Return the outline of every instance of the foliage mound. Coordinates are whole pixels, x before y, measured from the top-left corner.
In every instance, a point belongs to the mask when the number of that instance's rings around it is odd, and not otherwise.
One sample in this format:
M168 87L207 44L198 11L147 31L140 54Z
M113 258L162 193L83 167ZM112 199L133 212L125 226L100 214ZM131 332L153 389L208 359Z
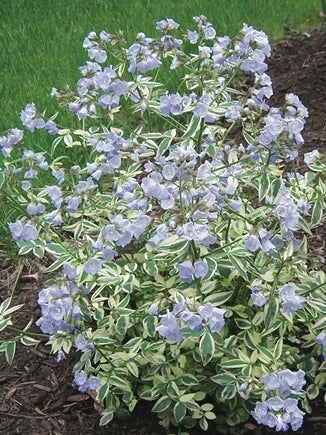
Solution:
M18 219L7 224L21 255L33 255L51 262L44 272L57 272L57 277L49 279L37 297L42 316L36 322L60 361L70 352L80 352L80 359L74 368L74 381L80 392L89 392L103 407L100 425L108 424L116 413L119 417L133 411L139 399L150 401L163 426L201 427L205 431L211 423L221 433L253 416L258 422L282 431L301 428L304 414L310 411L309 400L317 397L324 380L322 356L325 351L325 276L319 259L308 255L306 236L323 220L326 165L318 150L305 154L306 173L299 173L295 162L304 141L301 135L308 112L297 96L287 93L283 107L270 107L268 101L273 92L266 62L271 50L266 34L245 24L236 37L220 36L204 16L194 17L195 29L181 32L176 21L167 18L155 24L159 35L153 39L140 32L130 46L121 33L91 32L82 43L90 59L81 67L76 89L52 90L51 95L58 100L60 107L72 113L70 126L60 124L61 110L50 118L30 103L21 112L21 121L27 132L13 127L0 137L0 145L5 161L1 174L3 198L17 211ZM37 341L27 328L2 342L0 347L11 364L17 341L33 346ZM38 153L24 147L24 136L36 133L41 149L47 135L53 135L52 148ZM1 304L1 330L13 331L10 315L20 307L10 307L10 298ZM170 69L170 83L160 84L160 71Z

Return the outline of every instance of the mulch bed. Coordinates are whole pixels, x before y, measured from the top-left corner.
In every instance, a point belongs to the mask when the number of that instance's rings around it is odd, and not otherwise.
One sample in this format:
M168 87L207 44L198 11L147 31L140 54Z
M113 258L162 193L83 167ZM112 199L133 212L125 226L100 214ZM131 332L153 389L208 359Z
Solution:
M89 435L97 434L130 435L158 435L166 433L158 424L155 415L150 413L150 404L139 404L130 420L114 420L108 427L99 428L99 414L94 408L93 400L87 395L78 393L73 387L71 369L78 355L69 356L68 360L58 363L49 353L49 347L42 344L36 348L19 346L12 366L8 367L2 354L0 356L0 433L4 435L18 434L41 435L47 434L56 435L74 434ZM317 148L321 152L326 152L326 30L322 29L303 34L288 34L281 42L274 46L269 72L273 80L275 94L273 98L273 105L283 105L285 93L294 92L309 109L310 116L307 122L304 134L305 142L303 153ZM37 274L33 276L33 265L27 264L17 273L17 265L11 264L9 260L1 260L0 265L0 300L6 299L15 286L13 305L25 303L17 318L20 326L24 326L33 317L35 323L39 313L36 301L41 282ZM317 400L313 405L313 414L306 416L303 428L296 434L314 435L326 433L326 424L322 402ZM326 228L322 226L315 231L314 237L309 240L309 249L325 258ZM254 435L272 434L276 432L258 426L251 422L242 429L231 433L250 433ZM193 435L200 435L202 431L196 430ZM216 434L214 430L205 433Z

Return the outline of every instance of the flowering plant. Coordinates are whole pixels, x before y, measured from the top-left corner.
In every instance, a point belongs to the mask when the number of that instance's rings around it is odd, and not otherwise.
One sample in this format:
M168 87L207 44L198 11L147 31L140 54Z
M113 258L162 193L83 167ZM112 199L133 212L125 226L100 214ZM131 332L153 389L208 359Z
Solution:
M155 24L160 36L152 39L140 32L129 47L120 31L117 35L91 32L82 43L90 59L81 68L76 90L50 91L62 107L75 114L70 127L60 125L55 115L48 119L30 102L21 113L21 122L32 133L40 129L55 139L45 152L36 152L23 146L23 130L11 129L0 137L1 152L6 159L0 177L5 199L18 211L18 220L7 225L21 255L29 254L50 261L45 273L57 271L57 276L47 281L37 297L42 313L36 323L48 339L59 361L73 350L80 352L80 359L74 367L74 382L81 392L89 391L103 407L100 425L109 424L115 413L132 412L140 399L152 401L163 426L178 425L207 429L211 420L220 432L252 417L276 430L299 429L305 411L310 412L308 400L317 396L324 380L322 355L326 348L325 328L325 273L320 269L322 258L307 252L307 236L324 219L326 160L316 151L304 155L309 171L301 175L295 165L299 147L303 146L302 132L308 112L296 95L286 94L283 108L270 107L268 101L273 92L266 62L271 50L266 34L245 25L234 39L218 36L213 26L204 16L194 17L196 28L180 36L178 23L168 18ZM17 338L34 345L35 339L20 335L0 344L11 362ZM10 326L10 300L6 300L1 311L1 329ZM158 80L170 69L166 89Z

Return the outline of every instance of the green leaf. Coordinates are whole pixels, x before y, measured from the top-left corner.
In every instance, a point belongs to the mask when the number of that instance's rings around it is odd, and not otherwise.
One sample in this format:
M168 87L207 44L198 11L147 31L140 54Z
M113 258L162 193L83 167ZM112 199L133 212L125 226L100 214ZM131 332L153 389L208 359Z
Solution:
M11 365L13 361L15 353L16 347L16 341L10 341L6 343L5 353L6 359L9 365Z
M95 342L97 346L105 346L113 344L117 341L116 340L106 336L98 336L94 338L94 342Z
M119 388L124 391L132 391L128 382L115 375L111 375L109 380L110 384L115 386Z
M245 330L246 329L250 329L252 328L252 324L247 320L245 319L241 319L237 318L239 319L235 319L236 325L237 323L238 328Z
M126 264L125 263L124 268L125 270L130 273L134 273L137 269L138 267L137 263L133 262L130 262Z
M40 340L38 340L28 336L25 336L21 338L20 341L23 345L28 346L36 345L36 344L40 343Z
M205 411L205 415L204 413L206 419L210 420L214 420L216 419L216 415L215 413L211 411L207 411L206 413Z
M189 241L178 238L176 238L173 236L171 237L166 239L159 245L159 249L163 251L173 252L175 254L182 251L186 251L186 247L188 246Z
M55 138L52 144L51 149L51 155L53 155L56 149L56 148L61 141L62 141L63 137L64 136L59 136Z
M264 321L266 328L269 328L274 322L278 316L279 312L279 307L277 298L272 296L270 300L266 305L265 303L264 312Z
M43 247L37 246L33 248L33 253L37 258L41 258L42 259L44 257L45 251Z
M118 320L116 324L116 327L117 331L119 334L124 336L126 333L129 323L129 316L125 315L121 315Z
M20 248L18 254L19 255L24 255L28 253L33 249L35 245L29 242L20 242L19 244Z
M152 337L156 334L155 327L155 320L154 316L147 316L149 317L145 317L143 321L143 325L144 329L148 336Z
M145 400L151 400L156 399L159 394L159 391L157 389L153 388L147 390L145 390L140 393L140 398L144 399Z
M238 368L242 368L246 366L248 364L240 359L233 359L226 361L219 364L222 367L226 369Z
M235 269L238 271L239 275L247 281L248 281L248 277L247 272L248 268L246 263L243 258L235 256L230 253L228 253L228 257Z
M256 350L258 342L256 338L248 331L246 331L244 338L244 342L247 347L252 350Z
M204 302L209 302L217 306L221 305L228 301L232 296L234 293L233 291L225 292L217 292L217 291L212 294L208 296L204 299Z
M252 324L255 326L259 326L263 321L264 319L264 315L263 311L259 310L255 315L252 320Z
M6 318L8 319L1 319L0 322L0 331L2 331L11 323L10 318Z
M108 411L104 412L100 420L99 426L104 426L106 425L112 420L114 416L114 412L112 411Z
M326 384L326 373L324 372L325 373L320 373L316 376L314 381L315 385L322 387Z
M8 307L1 313L1 317L2 316L4 317L9 315L18 310L22 307L24 306L24 304L20 304L15 306L9 307ZM11 300L11 298L9 298L9 303Z
M122 316L127 315L133 314L135 310L127 308L120 307L122 308L116 307L115 311Z
M54 271L61 267L64 263L69 262L70 258L71 259L70 255L69 255L66 254L61 256L56 260L48 267L45 269L45 273L49 273Z
M130 373L138 379L139 373L138 367L136 363L132 361L128 361L126 365L127 368Z
M185 428L190 429L196 426L197 422L196 420L189 416L186 416L183 421L182 423Z
M283 182L284 181L280 178L278 178L273 180L271 186L271 191L274 199L277 196Z
M259 200L262 201L268 193L270 189L270 179L267 173L265 172L259 177L258 181L259 183L258 190Z
M208 423L205 417L203 417L199 420L199 424L201 428L203 431L207 431L208 427Z
M308 299L307 302L308 305L317 311L323 314L326 314L326 305L324 301L318 301L314 299Z
M281 358L283 349L283 340L281 337L277 342L275 347L274 350L274 356L275 360L279 360Z
M308 387L306 392L309 399L310 400L312 400L318 397L319 395L319 387L317 385L313 384Z
M171 397L172 397L176 398L180 396L180 392L178 387L176 383L174 381L170 381L167 386L166 391L167 394Z
M252 145L256 143L255 139L244 129L243 130L243 134L244 138L249 145Z
M0 308L0 315L4 315L4 314L9 306L10 306L11 300L11 298L8 298L6 299L1 303Z
M323 201L321 199L317 199L317 200L314 205L312 213L311 222L312 225L314 226L318 224L322 219L323 215L323 210L325 206Z
M299 215L298 224L298 228L302 229L304 231L308 234L312 236L312 233L310 228L306 221L300 216Z
M223 373L215 375L210 379L214 382L220 385L228 385L236 382L236 378L233 374L229 373Z
M67 255L67 251L66 250L61 244L55 243L47 243L45 246L45 250L50 253L56 256Z
M107 396L109 392L110 388L110 386L109 382L106 382L102 385L101 385L98 391L98 397L99 401L103 401Z
M207 257L206 260L206 262L208 266L208 272L205 277L207 280L212 278L216 272L217 268L217 262L213 259L209 257Z
M262 346L257 345L257 349L259 352L259 354L257 356L259 360L266 364L271 364L274 359L274 355L271 351L266 348Z
M208 363L212 358L214 354L215 350L215 342L213 337L211 333L207 331L206 330L201 338L199 345L199 351L203 365L207 365Z
M171 404L171 399L167 396L162 396L155 404L153 408L152 409L153 412L157 412L157 413L165 411Z
M148 275L153 276L157 275L159 272L158 267L157 267L155 262L153 261L148 261L143 264L143 268Z
M177 402L174 407L174 417L177 423L180 423L184 418L185 417L187 408L186 408L185 404L181 402Z
M237 392L237 388L236 384L228 384L230 385L226 385L222 391L220 397L223 400L229 400L234 398Z
M322 318L311 327L314 329L322 329L326 328L326 317L324 317Z
M213 145L215 144L211 143L205 148L206 155L207 153L210 157L214 158L216 154L217 150L217 148Z
M184 385L189 386L198 385L199 383L198 379L193 375L187 373L183 375L182 374L181 381Z
M137 352L139 348L142 343L143 339L140 337L136 337L131 339L126 343L123 345L124 349L131 349L134 351L132 352Z
M0 172L0 187L1 189L3 185L5 180L5 176L3 172Z
M130 296L128 293L118 304L116 307L117 308L123 308L127 307L128 303L129 305L130 300Z
M194 138L195 138L195 134L199 131L201 122L201 118L193 116L192 117L189 124L188 125L187 129L181 139Z
M163 134L166 136L161 142L158 148L157 155L158 157L164 154L169 148L172 142L172 141L176 135L176 131L177 130L173 129L168 131Z

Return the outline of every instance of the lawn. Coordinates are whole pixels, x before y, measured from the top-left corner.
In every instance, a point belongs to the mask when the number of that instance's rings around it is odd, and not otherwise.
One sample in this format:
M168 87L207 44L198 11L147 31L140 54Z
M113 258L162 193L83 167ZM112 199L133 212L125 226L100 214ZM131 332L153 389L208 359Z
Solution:
M26 103L32 101L41 109L55 107L49 97L49 92L52 87L61 88L66 84L73 85L79 75L77 68L85 62L86 56L81 45L84 37L90 30L99 31L103 29L113 33L123 28L129 41L140 31L150 35L155 34L155 22L168 16L178 21L186 31L194 15L206 15L216 28L219 34L234 35L245 22L266 32L273 42L282 36L284 29L300 30L320 25L319 13L321 9L321 0L230 0L181 0L177 2L170 0L161 1L157 0L112 0L108 1L102 0L55 0L2 0L0 4L0 57L1 61L0 78L1 111L0 122L0 132L8 128L20 125L19 112Z

